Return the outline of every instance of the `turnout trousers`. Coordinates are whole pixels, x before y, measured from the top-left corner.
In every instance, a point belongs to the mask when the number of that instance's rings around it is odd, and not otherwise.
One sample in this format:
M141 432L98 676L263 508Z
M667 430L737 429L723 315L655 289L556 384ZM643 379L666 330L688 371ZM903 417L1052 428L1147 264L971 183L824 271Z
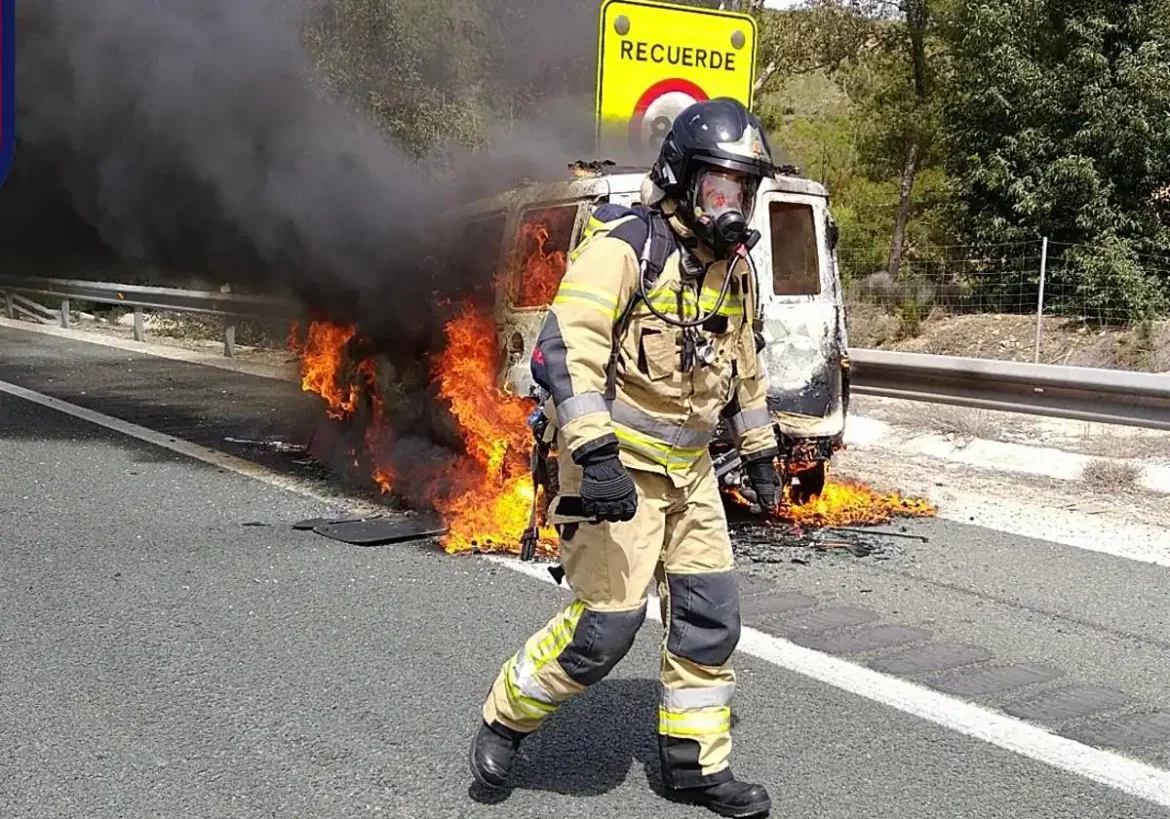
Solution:
M739 593L725 515L711 461L705 456L696 478L679 488L666 476L631 468L640 500L635 518L627 522L582 523L562 535L561 560L574 598L503 665L483 706L483 719L521 733L531 733L564 702L603 679L628 652L646 615L649 582L656 579L664 628L660 654L659 746L665 785L676 788L702 787L730 779L731 705L736 676L728 664L740 638Z

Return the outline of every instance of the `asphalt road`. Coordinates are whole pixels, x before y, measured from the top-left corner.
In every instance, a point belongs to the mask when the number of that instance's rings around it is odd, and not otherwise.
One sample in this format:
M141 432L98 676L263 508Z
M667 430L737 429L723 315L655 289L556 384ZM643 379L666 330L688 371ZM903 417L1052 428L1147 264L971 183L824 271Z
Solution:
M658 623L650 622L616 673L559 712L525 747L515 792L498 804L471 789L465 755L482 696L499 666L565 597L566 592L473 557L448 557L429 543L362 549L291 529L291 522L327 511L319 503L0 393L0 763L0 816L9 817L591 817L709 816L661 800L654 738ZM1170 602L1165 569L937 520L909 526L929 543L897 542L882 561L829 556L806 564L742 564L748 622L759 629L1016 716L1025 722L1165 768L1169 757ZM1164 808L740 653L734 761L739 774L770 785L779 817L1170 817ZM222 438L304 434L310 413L292 385L12 330L0 330L0 379L175 435L296 471L297 466ZM1055 690L1073 715L1057 713L1041 697Z

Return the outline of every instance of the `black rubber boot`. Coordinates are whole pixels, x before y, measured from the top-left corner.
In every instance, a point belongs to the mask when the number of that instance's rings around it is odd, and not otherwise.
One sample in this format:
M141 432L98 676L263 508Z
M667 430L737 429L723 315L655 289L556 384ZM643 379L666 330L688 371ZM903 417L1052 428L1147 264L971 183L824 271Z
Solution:
M719 815L741 819L748 817L765 816L771 809L771 800L764 786L731 779L720 783L700 788L670 789L667 795L676 800L706 807Z
M476 781L484 787L492 789L506 789L512 762L523 735L504 726L481 723L470 747L469 758L471 771Z

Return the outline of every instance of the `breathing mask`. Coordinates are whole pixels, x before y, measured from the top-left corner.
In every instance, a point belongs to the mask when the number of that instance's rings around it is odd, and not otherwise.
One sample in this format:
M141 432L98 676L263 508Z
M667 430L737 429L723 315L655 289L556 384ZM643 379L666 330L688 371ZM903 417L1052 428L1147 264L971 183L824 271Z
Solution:
M691 206L692 226L697 238L713 252L718 259L730 258L741 245L753 244L758 237L749 226L759 180L744 174L715 167L700 169L693 185Z

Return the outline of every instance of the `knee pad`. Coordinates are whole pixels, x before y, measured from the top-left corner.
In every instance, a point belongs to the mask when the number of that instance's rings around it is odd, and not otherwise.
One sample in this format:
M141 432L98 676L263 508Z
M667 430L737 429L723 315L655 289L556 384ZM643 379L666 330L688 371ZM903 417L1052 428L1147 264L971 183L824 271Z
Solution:
M741 630L738 581L733 570L714 573L667 575L670 600L670 629L666 648L671 654L699 665L716 667L724 665L730 658L739 642Z
M582 685L591 685L602 680L629 651L646 616L646 602L638 608L627 611L602 611L586 610L580 618L574 631L573 639L557 659L566 675Z

